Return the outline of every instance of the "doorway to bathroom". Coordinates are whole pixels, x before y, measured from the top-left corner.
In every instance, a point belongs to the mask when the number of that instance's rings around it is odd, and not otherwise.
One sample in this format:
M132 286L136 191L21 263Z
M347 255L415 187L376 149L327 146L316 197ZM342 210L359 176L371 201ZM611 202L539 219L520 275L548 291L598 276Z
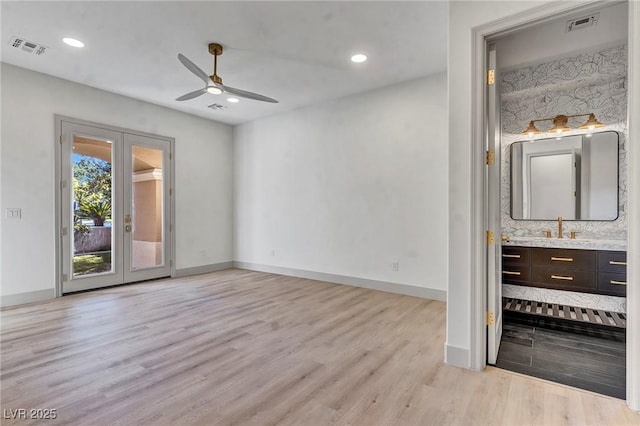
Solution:
M487 362L499 367L625 399L626 355L626 329L627 159L627 38L628 4L621 2L585 7L488 39L487 46L486 129L488 155L485 192L487 196L487 226L494 238L487 251ZM612 204L615 214L589 216L589 211L611 211ZM603 142L605 132L616 140L610 143ZM605 157L615 162L615 167L605 167ZM616 170L605 176L604 169Z

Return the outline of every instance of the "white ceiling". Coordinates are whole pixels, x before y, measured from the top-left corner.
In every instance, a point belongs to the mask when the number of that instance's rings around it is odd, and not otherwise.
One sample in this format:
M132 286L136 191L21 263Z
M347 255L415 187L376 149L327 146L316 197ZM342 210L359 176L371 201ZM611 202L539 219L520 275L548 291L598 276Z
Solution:
M236 124L300 107L401 82L446 70L448 2L371 2L353 1L331 2L191 2L183 1L161 2L19 2L1 1L1 61L229 124ZM206 94L198 98L182 102L173 100L178 96L203 87L203 83L179 63L176 55L181 52L208 74L212 73L212 57L206 48L209 42L219 42L226 48L218 61L218 73L229 86L260 93L278 99L279 105L243 99L237 104L227 103L225 95ZM38 56L11 47L9 43L13 35L49 47L45 54ZM82 50L70 47L60 41L65 35L81 39L87 45ZM349 57L355 52L365 52L370 60L361 64L350 63ZM216 102L229 108L220 112L206 107Z

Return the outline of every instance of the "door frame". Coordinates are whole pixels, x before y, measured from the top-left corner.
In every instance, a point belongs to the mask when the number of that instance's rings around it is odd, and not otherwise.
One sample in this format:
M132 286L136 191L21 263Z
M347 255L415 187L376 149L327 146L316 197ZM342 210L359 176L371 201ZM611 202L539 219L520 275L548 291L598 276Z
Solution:
M471 280L470 319L470 366L475 369L486 368L487 332L485 317L487 310L487 261L485 251L485 232L487 219L484 215L488 201L484 186L484 126L486 114L485 81L485 60L488 40L521 30L527 27L568 14L603 6L603 1L587 1L578 4L574 2L550 2L472 29L471 129L470 148L472 159L471 181L472 237L472 255L469 266L472 275L478 278ZM637 140L640 135L640 83L636 82L640 73L640 2L628 1L629 18L628 43L628 111L627 124L629 140ZM627 290L627 388L626 403L632 410L640 411L640 286L630 286ZM640 189L640 145L629 144L628 152L629 186L628 237L627 253L630 259L640 258L640 191L631 188ZM638 263L630 262L627 269L628 281L640 283L640 267Z
M175 138L95 122L62 115L54 114L55 134L54 143L55 147L54 188L55 210L54 214L55 220L54 232L55 246L54 251L55 269L55 298L63 295L62 282L62 262L63 258L61 233L62 229L62 178L63 174L62 167L62 122L69 122L74 124L90 126L112 131L160 139L168 141L170 145L169 166L170 170L169 189L170 196L168 197L170 217L168 219L171 252L168 260L170 264L170 277L176 277L175 250L176 246L175 217Z

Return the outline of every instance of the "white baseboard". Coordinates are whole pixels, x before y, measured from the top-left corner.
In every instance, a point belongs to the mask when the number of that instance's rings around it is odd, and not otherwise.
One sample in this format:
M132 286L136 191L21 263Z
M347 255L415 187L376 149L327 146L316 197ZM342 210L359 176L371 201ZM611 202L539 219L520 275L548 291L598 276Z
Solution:
M55 298L55 289L44 289L46 290L41 290L16 294L4 295L0 297L0 307L6 307L47 300Z
M446 344L445 343L445 363L450 365L459 367L467 369L471 368L470 365L470 353L469 349L462 348Z
M204 265L195 267L176 269L175 275L173 277L177 278L208 273L226 269L229 269L233 267L234 263L235 262L230 261L214 264Z
M446 291L421 287L355 277L345 276L327 273L303 270L283 267L245 262L234 261L233 266L237 268L277 274L322 281L365 288L382 291L434 300L446 301Z

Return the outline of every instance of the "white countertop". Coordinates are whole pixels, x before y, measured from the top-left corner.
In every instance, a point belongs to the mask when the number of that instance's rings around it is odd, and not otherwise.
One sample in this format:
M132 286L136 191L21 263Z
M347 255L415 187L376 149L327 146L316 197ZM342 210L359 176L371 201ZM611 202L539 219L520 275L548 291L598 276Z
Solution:
M505 246L521 246L534 247L557 248L600 250L626 251L627 247L627 240L621 240L583 239L578 238L574 239L566 238L559 239L555 238L533 237L509 236L510 241L501 243Z

